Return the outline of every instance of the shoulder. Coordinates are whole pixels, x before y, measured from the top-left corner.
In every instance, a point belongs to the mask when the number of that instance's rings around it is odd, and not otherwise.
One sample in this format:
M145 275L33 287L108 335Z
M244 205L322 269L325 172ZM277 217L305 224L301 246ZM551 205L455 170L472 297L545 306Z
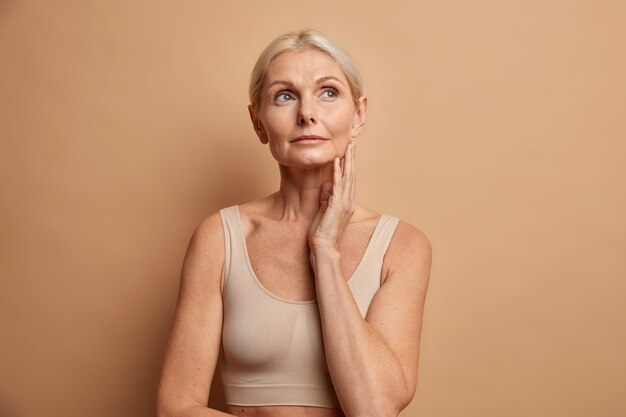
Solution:
M389 246L388 252L406 255L416 254L424 254L432 252L432 246L429 238L423 231L411 224L400 219L399 218L397 226Z
M386 253L390 258L397 255L401 256L415 254L419 253L424 254L430 253L432 251L430 240L424 232L411 224L399 219ZM376 221L382 214L362 206L358 205L353 217L356 222L363 221ZM395 218L397 217L388 215L390 217Z
M218 245L223 244L224 234L221 216L219 211L210 214L203 218L196 226L192 234L190 243L204 250L214 248Z
M214 212L203 218L196 226L191 236L187 249L183 266L182 283L184 285L186 281L202 281L194 283L203 286L208 287L219 284L221 289L221 278L224 261L224 231L221 217L219 212Z
M399 219L396 227L383 260L383 270L385 279L393 275L400 275L428 281L432 259L432 245L429 238L422 230L407 222Z

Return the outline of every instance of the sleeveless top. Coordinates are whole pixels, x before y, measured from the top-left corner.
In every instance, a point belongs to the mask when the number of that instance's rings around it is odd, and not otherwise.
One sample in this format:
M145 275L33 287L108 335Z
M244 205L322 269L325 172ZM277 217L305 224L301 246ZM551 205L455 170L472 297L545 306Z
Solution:
M327 367L323 343L323 337L317 300L293 301L283 299L269 292L256 277L250 262L238 206L232 206L219 210L224 229L225 246L223 304L223 321L220 364L226 404L244 406L294 405L323 407L341 409ZM347 283L364 319L370 303L380 285L381 271L384 256L399 219L382 213L379 219L360 262Z

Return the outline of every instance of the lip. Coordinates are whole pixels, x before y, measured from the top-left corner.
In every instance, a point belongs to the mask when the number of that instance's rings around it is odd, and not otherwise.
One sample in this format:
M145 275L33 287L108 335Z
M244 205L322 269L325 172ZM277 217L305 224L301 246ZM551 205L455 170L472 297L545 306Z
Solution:
M328 140L328 139L315 135L304 135L296 138L291 142L293 143L303 141L324 141Z

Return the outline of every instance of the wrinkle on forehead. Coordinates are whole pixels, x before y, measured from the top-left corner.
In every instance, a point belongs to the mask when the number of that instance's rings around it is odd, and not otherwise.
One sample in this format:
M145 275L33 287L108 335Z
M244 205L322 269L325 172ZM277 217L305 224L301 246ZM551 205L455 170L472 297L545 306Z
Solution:
M339 66L332 57L325 53L314 49L307 49L303 50L285 52L275 57L268 67L267 71L266 86L274 82L280 80L290 81L295 84L300 83L304 84L309 83L314 83L319 78L332 75L338 78L344 86L348 86L347 78Z

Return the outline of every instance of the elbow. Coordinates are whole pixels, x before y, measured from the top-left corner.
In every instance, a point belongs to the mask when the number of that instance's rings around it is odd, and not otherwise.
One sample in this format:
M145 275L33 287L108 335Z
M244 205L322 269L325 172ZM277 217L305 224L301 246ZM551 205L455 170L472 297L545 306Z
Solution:
M352 413L348 416L353 417L398 417L399 413L408 405L408 401L405 406L405 404L399 404L388 399L384 399L380 398L377 402L373 404L371 403L367 405L367 409L360 410L355 413Z
M182 417L188 413L188 407L184 408L175 408L170 406L162 405L157 404L155 416L158 417Z
M197 403L175 404L170 403L157 400L155 410L155 417L182 417L191 415L195 415L198 413L198 409L202 409L211 410L206 406L201 405ZM214 415L210 413L206 415Z
M174 405L170 403L161 402L157 401L155 412L155 417L182 417L194 414L192 410L200 408L206 408L196 404L192 405Z
M388 408L383 410L371 412L367 414L367 417L398 417L399 413L399 411L395 409Z
M181 417L185 415L188 408L190 408L189 406L185 406L178 404L176 404L172 401L167 401L163 399L157 398L155 406L155 417Z
M368 412L361 417L397 417L411 402L414 396L414 392L404 391L397 391L398 395L393 397L379 397L377 403L373 404Z
M354 417L398 417L399 411L395 409L387 408L385 409L371 409L366 412L358 413L354 414Z
M398 407L397 404L390 403L385 407L380 408L378 412L375 414L376 416L387 417L398 417L400 413L405 407L406 406Z
M154 405L155 407L155 417L176 417L180 416L179 409L179 404L175 401L173 396L160 387L157 393Z
M168 404L164 402L157 399L155 406L155 417L175 417L175 413L173 411L171 406L168 406Z
M157 393L156 399L154 403L154 412L155 410L154 416L157 417L171 417L171 413L168 413L167 408L165 403L162 399L161 396L161 392Z
M170 413L168 412L164 408L157 405L157 406L155 409L155 417L172 417L174 416Z
M168 389L164 386L160 386L157 392L154 404L155 408L155 417L182 417L192 415L194 414L194 409L207 407L204 405L198 400L182 393L178 390Z

